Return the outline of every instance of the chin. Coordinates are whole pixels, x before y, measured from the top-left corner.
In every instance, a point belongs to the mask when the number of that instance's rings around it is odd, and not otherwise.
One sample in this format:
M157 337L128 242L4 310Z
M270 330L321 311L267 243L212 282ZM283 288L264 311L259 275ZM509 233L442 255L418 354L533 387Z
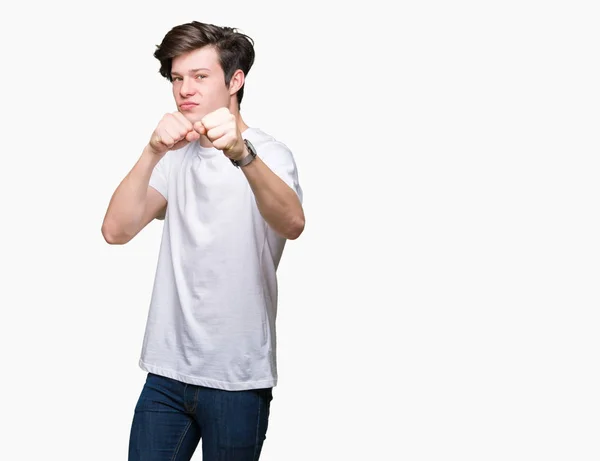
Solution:
M194 123L201 120L204 116L204 112L194 111L183 111L179 110L186 118L188 120L192 123Z

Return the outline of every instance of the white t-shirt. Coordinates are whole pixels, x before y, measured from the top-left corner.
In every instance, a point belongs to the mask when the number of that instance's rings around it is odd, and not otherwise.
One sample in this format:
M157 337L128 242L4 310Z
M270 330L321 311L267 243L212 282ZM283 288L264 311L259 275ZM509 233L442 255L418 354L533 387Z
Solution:
M150 185L163 195L168 201L155 279L139 365L143 370L187 383L228 390L237 390L270 387L277 385L276 336L277 290L276 272L286 241L272 230L261 216L249 183L241 169L236 168L222 152L214 148L205 148L194 142L181 149L168 152L156 166L150 180ZM302 190L299 184L295 160L288 147L257 128L249 128L241 134L254 145L261 160L293 189L302 201Z

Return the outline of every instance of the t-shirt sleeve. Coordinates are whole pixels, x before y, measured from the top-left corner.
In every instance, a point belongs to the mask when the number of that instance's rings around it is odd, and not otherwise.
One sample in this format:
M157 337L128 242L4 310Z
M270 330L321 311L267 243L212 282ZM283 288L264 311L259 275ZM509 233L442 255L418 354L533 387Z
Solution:
M290 149L284 144L280 142L273 142L263 145L261 149L257 148L257 154L265 164L291 188L295 191L302 204L303 198L303 191L300 184L298 171L295 159Z
M168 185L169 169L168 158L169 156L168 153L162 157L154 168L150 178L149 185L155 189L168 201Z

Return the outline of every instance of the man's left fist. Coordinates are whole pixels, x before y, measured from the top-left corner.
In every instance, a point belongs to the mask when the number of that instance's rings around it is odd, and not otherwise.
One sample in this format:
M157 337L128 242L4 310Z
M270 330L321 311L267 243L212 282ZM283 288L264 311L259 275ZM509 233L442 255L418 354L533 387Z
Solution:
M230 112L228 108L224 107L206 115L199 121L194 124L194 130L201 134L205 135L210 140L214 147L222 151L229 158L236 161L242 159L246 154L245 144L242 137L236 122L235 116Z

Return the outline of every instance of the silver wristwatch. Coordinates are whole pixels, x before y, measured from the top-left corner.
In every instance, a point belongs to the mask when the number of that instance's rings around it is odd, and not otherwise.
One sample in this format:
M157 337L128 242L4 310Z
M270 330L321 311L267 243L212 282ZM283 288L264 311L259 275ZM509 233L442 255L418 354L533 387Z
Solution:
M244 142L247 147L249 154L249 155L238 161L231 159L231 161L233 165L239 168L247 165L253 161L256 157L257 153L254 147L248 139L244 139Z

